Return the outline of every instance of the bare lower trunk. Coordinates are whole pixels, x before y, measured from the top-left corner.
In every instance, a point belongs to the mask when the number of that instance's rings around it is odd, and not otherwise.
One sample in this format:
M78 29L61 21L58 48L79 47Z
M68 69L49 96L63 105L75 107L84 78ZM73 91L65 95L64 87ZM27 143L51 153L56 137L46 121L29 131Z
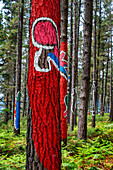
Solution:
M86 139L87 135L87 117L88 105L89 93L90 75L90 69L91 51L91 44L92 26L92 17L93 5L93 1L91 0L84 0L84 19L83 34L84 32L83 41L83 52L82 75L81 89L80 94L79 112L78 117L78 132L77 137L80 139Z
M40 161L35 150L34 142L32 138L33 131L32 126L32 111L30 105L30 99L28 102L28 107L27 122L27 140L26 155L26 170L46 170L42 165L40 162Z

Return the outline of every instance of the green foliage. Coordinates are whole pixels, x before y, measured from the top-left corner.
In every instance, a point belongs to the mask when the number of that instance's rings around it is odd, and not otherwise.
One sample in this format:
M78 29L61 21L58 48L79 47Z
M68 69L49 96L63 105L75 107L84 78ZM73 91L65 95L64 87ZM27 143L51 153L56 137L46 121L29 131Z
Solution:
M26 132L27 124L26 126L27 120L26 122L27 118L25 117L20 119L22 120L21 121L20 126L21 130L20 135L16 136L15 134L14 136L12 122L10 121L7 125L3 123L0 124L0 168L1 170L5 169L6 170L21 169L25 169L26 155Z
M91 115L88 115L88 136L87 141L77 139L77 127L70 135L70 132L69 131L68 138L68 143L66 147L62 148L62 168L63 170L74 169L74 170L79 169L85 169L96 170L104 168L107 169L113 168L113 161L111 163L111 161L113 158L113 124L110 124L110 122L106 120L108 120L108 114L105 114L104 118L99 115L96 115L97 123L96 128L92 128L91 125Z

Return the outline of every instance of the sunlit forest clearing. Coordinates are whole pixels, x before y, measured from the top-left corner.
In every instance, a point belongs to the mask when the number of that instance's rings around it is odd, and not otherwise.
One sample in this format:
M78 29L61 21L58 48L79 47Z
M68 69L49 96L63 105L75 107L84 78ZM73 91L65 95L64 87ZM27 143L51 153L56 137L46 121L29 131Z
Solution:
M108 119L108 112L107 114L106 112L104 117L100 117L100 115L96 115L96 128L94 129L91 128L91 115L88 115L88 132L87 141L83 140L78 140L76 137L77 133L77 129L76 127L72 133L68 132L68 137L67 146L63 147L62 145L62 170L68 170L73 169L71 170L82 169L97 170L102 169L109 170L113 168L113 123L111 123ZM9 121L7 125L1 122L0 127L0 169L3 170L9 170L20 169L24 170L26 166L26 132L26 117L22 118L21 117L21 122L20 126L21 130L21 134L18 136L14 135L13 130L12 121Z

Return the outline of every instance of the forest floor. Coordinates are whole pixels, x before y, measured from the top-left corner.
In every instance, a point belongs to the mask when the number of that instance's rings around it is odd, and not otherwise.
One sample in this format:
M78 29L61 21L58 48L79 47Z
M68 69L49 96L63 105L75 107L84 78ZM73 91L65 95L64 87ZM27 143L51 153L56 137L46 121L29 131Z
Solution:
M101 169L106 170L112 170L113 168L113 123L112 123L108 120L109 118L109 114L105 113L104 117L100 116L101 115L96 115L96 127L94 128L91 127L91 120L92 116L88 114L88 130L87 141L77 139L77 126L72 133L68 132L68 141L67 146L63 147L62 148L62 170L88 170L86 169L93 170L97 170ZM20 126L21 132L19 136L15 136L13 132L13 128L11 120L7 125L2 122L0 124L0 169L3 170L23 170L25 169L26 157L26 138L27 118L25 117L20 119L22 120L21 121Z

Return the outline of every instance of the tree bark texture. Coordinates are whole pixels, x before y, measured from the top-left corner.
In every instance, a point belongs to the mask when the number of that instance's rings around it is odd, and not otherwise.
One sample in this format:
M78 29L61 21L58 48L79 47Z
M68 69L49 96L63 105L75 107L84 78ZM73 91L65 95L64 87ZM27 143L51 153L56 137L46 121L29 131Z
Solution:
M68 8L68 0L61 0L61 33L60 37L61 35L60 44L61 42L60 47L60 100L61 116L61 135L65 145L66 143L67 145L67 24Z
M29 100L28 103L28 107L27 122L27 144L26 151L27 149L26 156L26 170L46 170L46 168L44 168L39 159L36 152L33 139L32 136L33 132L32 117L32 111L30 105L30 100L28 99Z
M108 80L108 64L109 64L109 47L108 47L108 56L107 56L107 61L106 61L105 86L104 86L104 96L103 96L103 115L105 111L105 106L106 106L107 80ZM108 45L109 46L109 45Z
M8 110L5 111L5 123L7 124L9 119L9 115ZM8 109L9 101L9 95L7 91L6 98L6 108L7 110Z
M80 94L79 112L78 117L78 132L77 137L81 139L86 139L87 135L87 119L88 103L89 93L90 75L90 69L91 51L91 44L92 26L92 14L93 4L93 0L84 0L84 20L83 31L84 35L83 36L83 52L82 75L81 89Z
M77 10L76 12L77 8L76 9L77 5L77 2L78 1L74 0L73 16L73 49L72 64L72 75L71 90L71 105L70 120L70 133L74 128L74 124L75 112L75 108L77 100L77 65L78 61L77 57L76 44L76 40L77 36L76 38L77 26L77 20L76 16Z
M110 109L109 116L111 121L113 121L113 94L112 89L113 91L113 86L112 79L113 81L112 76L112 65L113 67L112 61L112 57L113 59L112 54L112 37L111 40L111 51L110 64Z
M78 12L77 19L78 17L77 22L77 28L76 37L77 35L76 42L76 49L77 61L78 59L78 54L79 40L79 32L80 22L81 8L81 0L79 0ZM76 71L77 76L77 80L76 84L77 88L77 92L76 99L77 100L78 90L78 60L77 62L77 73ZM77 101L76 102L75 105L76 105L75 108L75 125L77 125Z
M24 85L24 92L23 105L23 111L22 116L24 117L26 114L26 87L27 89L26 84L26 68L25 71L25 77L24 82L25 80Z
M103 97L104 83L104 63L103 62L105 61L102 61L102 75L101 88L101 105L100 112L101 116L105 115L103 113Z
M95 11L94 26L94 51L93 55L94 53L93 60L93 96L92 111L92 127L95 127L95 119L96 105L96 22L97 16L96 18L97 12L97 0L95 0Z
M27 149L28 154L27 155L27 160L30 160L33 164L37 164L37 156L41 164L38 164L33 170L38 169L42 170L42 167L49 170L53 170L53 169L57 170L61 169L61 143L60 120L60 66L59 55L60 23L60 0L55 0L57 1L51 0L46 1L40 0L32 0L31 6L30 27L30 34L29 57L29 63L28 86L28 94L30 98L30 105L32 112L32 121L31 125L33 130L30 136L31 140L34 144L35 152L33 152L33 156L30 156L29 151ZM27 141L27 148L29 148L30 143L28 138ZM26 132L29 133L29 127ZM28 121L28 127L30 126Z
M70 22L70 47L69 62L69 71L68 82L68 86L69 100L68 105L67 118L67 122L70 123L70 119L71 105L71 89L72 75L72 57L73 43L73 0L71 0L71 9L70 13L71 11Z
M99 14L99 22L98 35L98 46L97 57L98 55L97 61L97 65L96 78L96 114L98 114L98 110L99 98L98 87L99 89L98 85L99 77L99 64L100 50L100 42L101 28L101 0L100 1Z
M20 94L21 88L21 68L22 52L22 39L23 23L23 16L24 4L24 0L20 1L22 0L18 0L19 5L18 10L18 25L17 40L17 53L16 68L16 81L15 94L16 98L14 99L16 100L18 94ZM15 112L16 114L14 116L14 133L16 134L20 134L20 105L18 109L17 108L17 103L14 104L16 104L15 107L16 105ZM18 125L19 125L17 129L16 123L17 121L16 119L18 116L18 122L19 120ZM22 3L22 8L21 6Z

